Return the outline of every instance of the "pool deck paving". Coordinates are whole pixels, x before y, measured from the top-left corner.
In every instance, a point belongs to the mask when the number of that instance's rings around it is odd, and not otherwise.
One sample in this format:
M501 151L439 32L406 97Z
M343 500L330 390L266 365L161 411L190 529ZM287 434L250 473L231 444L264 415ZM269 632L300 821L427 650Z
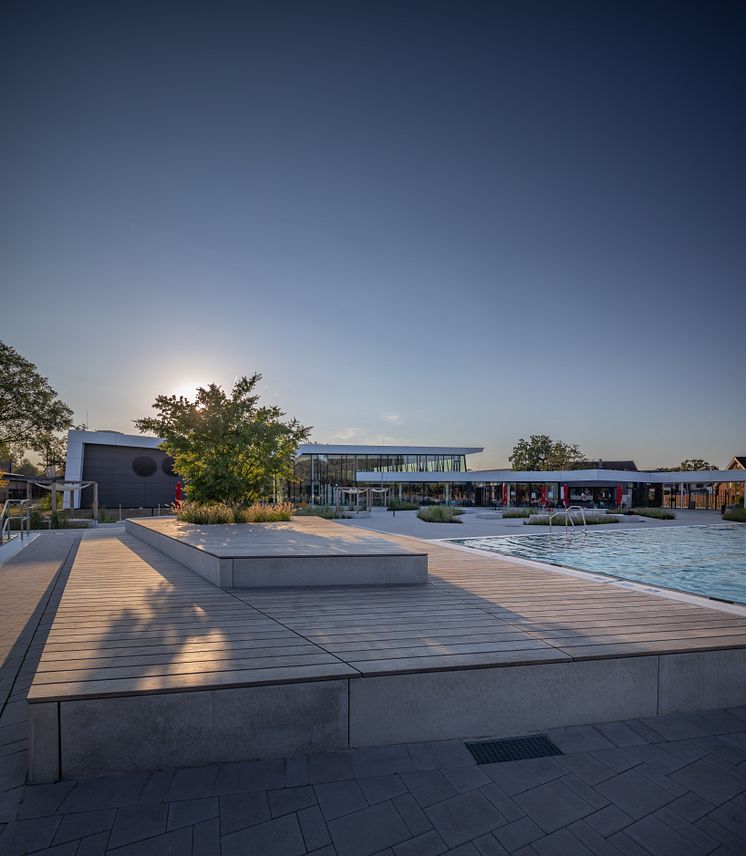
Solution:
M498 518L485 519L478 517L479 509L469 509L457 519L461 522L452 524L427 523L418 519L416 511L399 511L395 513L376 507L368 518L338 520L339 525L368 531L381 535L400 535L429 540L498 536L505 535L537 534L547 531L546 527L527 527L522 518ZM618 523L592 527L593 531L622 530L638 528L676 528L681 526L723 524L721 516L717 511L677 509L675 520L663 520L635 515L622 516ZM586 513L593 514L593 509L586 509ZM595 510L597 514L606 512Z
M413 742L392 746L374 746L257 761L149 771L39 785L23 785L25 748L4 729L22 730L25 711L23 699L58 606L77 537L66 534L46 536L33 553L30 547L8 565L28 617L17 639L23 647L22 661L2 664L0 680L10 682L11 717L0 716L3 737L0 765L0 852L5 856L25 853L104 854L301 854L352 856L457 853L463 856L509 853L530 856L557 854L738 854L746 852L746 706L546 730L563 754L556 757L477 766L462 741ZM43 591L25 571L40 562L52 571ZM82 545L123 540L121 534L89 535ZM528 620L543 627L547 620L532 613ZM166 569L151 555L161 574Z

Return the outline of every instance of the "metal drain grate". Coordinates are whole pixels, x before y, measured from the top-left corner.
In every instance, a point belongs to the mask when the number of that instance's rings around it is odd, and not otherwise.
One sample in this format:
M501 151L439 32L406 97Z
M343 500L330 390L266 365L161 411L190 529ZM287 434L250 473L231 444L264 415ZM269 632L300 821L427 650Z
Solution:
M531 735L531 736L480 742L466 743L466 747L470 750L478 765L484 764L553 756L563 754L559 748L545 735Z

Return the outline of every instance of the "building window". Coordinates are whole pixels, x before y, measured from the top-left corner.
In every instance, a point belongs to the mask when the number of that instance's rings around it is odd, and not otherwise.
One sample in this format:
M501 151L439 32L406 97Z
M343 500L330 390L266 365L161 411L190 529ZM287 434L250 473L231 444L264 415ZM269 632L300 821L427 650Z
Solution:
M138 456L132 463L132 469L135 474L142 477L148 477L153 475L156 471L157 465L154 459L148 456Z

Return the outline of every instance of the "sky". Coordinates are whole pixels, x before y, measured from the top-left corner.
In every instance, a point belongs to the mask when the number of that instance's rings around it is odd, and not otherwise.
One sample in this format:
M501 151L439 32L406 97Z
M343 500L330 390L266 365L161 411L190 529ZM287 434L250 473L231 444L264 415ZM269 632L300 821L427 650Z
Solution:
M686 457L702 457L721 467L746 450L746 205L746 2L328 2L5 2L0 27L0 337L34 362L81 421L93 428L134 432L132 420L150 414L155 396L262 372L262 396L311 427L314 441L485 446L470 466L504 466L517 439L541 432L578 445L590 458L634 458L639 466L673 466Z

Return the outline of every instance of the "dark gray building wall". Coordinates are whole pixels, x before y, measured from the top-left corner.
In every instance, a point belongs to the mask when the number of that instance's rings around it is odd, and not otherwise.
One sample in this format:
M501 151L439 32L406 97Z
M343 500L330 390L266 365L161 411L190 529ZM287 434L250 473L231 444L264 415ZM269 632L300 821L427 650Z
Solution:
M176 484L179 478L168 474L164 467L168 469L171 459L159 450L146 448L90 444L84 446L84 457L82 479L99 482L99 506L111 509L121 506L125 508L155 507L169 505L174 501ZM83 490L80 507L90 508L92 501L92 489ZM150 475L138 474L135 467L142 473L155 469Z

